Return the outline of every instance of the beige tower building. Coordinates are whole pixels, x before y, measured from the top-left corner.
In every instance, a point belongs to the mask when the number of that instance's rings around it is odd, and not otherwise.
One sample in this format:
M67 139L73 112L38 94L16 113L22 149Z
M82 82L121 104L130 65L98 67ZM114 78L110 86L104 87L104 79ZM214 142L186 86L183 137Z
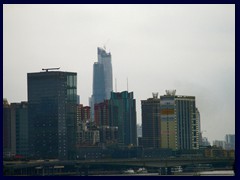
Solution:
M160 97L160 117L161 121L160 125L161 139L161 148L170 148L174 150L189 149L199 149L199 122L196 118L196 114L195 97L193 96L183 96L175 95L177 90L167 90L165 95Z

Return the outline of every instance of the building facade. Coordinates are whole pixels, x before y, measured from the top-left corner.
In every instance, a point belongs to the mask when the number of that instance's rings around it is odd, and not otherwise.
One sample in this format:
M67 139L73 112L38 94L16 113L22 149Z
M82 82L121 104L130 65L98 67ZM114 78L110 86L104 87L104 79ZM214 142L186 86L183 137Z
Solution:
M226 144L226 149L229 150L235 150L235 134L228 134L225 136Z
M199 149L199 123L197 120L196 115L195 96L180 96L175 95L176 90L171 91L167 90L165 95L160 97L161 121L160 125L161 131L161 148L170 148L176 150Z
M100 142L100 132L98 128L97 127L95 122L91 121L90 116L90 107L88 106L83 106L82 104L78 104L77 107L77 124L76 139L76 143L77 153L79 153L83 147L91 147L98 146L98 145Z
M99 129L100 135L100 141L103 145L116 144L118 139L118 127L114 126L113 119L111 118L110 111L111 111L110 100L105 100L102 102L94 105L94 121L96 125Z
M7 100L8 99L3 99L3 156L5 157L9 157L14 153L16 153L12 150L11 141L11 112L10 105Z
M110 117L109 111L110 107L109 100L104 100L103 102L95 104L94 107L94 120L97 126L113 126L112 121L109 121Z
M202 136L201 123L201 119L200 112L198 108L196 108L196 119L197 123L198 127L197 125L198 129L198 137L199 143L198 141L199 146L202 145Z
M80 122L85 122L90 121L90 106L83 106L83 104L77 104L77 121Z
M213 146L223 149L225 149L226 145L226 141L220 140L214 140L213 142Z
M161 139L161 148L169 148L174 150L178 149L177 144L178 146L177 139L177 121L175 107L175 97L173 96L168 95L166 96L161 96L160 99L160 109L161 107L160 115L161 121L160 125Z
M146 100L142 100L141 102L142 112L142 143L143 147L148 148L160 148L161 139L160 116L160 98L158 98L158 93L153 93L153 98L150 98Z
M93 101L94 105L96 103L102 102L105 98L105 81L104 68L103 64L99 63L100 62L95 62L93 66L93 93L92 97L94 102Z
M29 133L30 155L35 158L50 158L69 159L73 158L76 142L77 101L77 73L70 72L52 71L45 71L47 72L29 73L27 74L28 82L28 97L29 109L28 113L29 123Z
M13 103L9 104L5 98L3 101L3 156L6 157L11 157L15 156L20 157L28 157L28 106L27 102L15 103Z
M105 94L104 99L110 99L110 96L113 89L112 74L112 64L111 53L107 53L106 50L98 47L97 49L98 51L98 63L102 64L103 65L104 75L105 90Z
M11 103L11 121L15 123L15 128L11 130L15 131L14 134L15 134L14 141L16 144L13 146L17 149L15 151L17 156L24 157L28 157L29 152L28 151L28 147L29 143L28 138L29 134L28 133L28 103L26 102L23 102L19 103Z
M111 121L113 122L113 126L118 127L118 144L123 146L127 146L131 145L136 146L137 144L136 120L136 102L133 96L133 92L130 92L124 91L119 93L117 92L113 92L111 93L111 97L109 102L110 106L109 112Z
M98 62L95 62L93 66L93 93L91 97L90 104L92 112L91 113L91 118L94 119L94 105L97 103L103 102L106 99L110 99L110 95L112 90L113 90L112 83L112 66L111 53L107 53L106 50L98 47L97 49L98 57Z

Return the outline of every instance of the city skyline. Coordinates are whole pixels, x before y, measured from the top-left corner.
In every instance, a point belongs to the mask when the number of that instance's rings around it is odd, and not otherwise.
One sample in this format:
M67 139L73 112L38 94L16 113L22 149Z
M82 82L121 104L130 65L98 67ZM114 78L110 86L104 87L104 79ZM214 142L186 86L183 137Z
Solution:
M113 90L120 92L127 89L127 78L129 91L133 91L136 100L137 114L137 122L141 124L141 101L151 97L152 92L157 92L162 96L166 89L176 89L178 95L188 95L196 97L196 103L201 116L201 129L210 142L217 139L224 139L225 134L235 134L235 22L235 5L229 5L3 5L3 97L7 98L10 103L27 101L27 72L39 72L42 68L53 67L61 67L60 71L78 72L78 93L81 104L88 105L88 98L92 95L93 63L97 61L97 55L96 48L105 46L112 56L113 76ZM117 79L117 88L114 80Z

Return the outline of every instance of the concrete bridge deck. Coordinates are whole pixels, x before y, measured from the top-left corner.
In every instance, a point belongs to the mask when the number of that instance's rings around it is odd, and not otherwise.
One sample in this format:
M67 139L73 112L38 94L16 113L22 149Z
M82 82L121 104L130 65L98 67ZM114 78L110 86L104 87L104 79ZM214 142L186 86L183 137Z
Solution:
M120 165L136 166L153 167L163 167L180 166L192 164L207 164L220 163L224 163L233 164L235 160L234 158L153 158L145 159L147 158L138 159L132 158L134 159L112 159L80 160L68 160L64 161L56 160L52 161L50 160L46 160L24 161L4 161L3 165L7 168L25 168L29 167L48 166L60 166L79 165L77 166L84 165Z

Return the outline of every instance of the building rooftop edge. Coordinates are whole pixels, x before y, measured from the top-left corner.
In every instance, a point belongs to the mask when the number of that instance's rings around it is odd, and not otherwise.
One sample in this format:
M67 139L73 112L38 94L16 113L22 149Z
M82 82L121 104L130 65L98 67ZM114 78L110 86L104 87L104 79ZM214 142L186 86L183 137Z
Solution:
M38 72L29 72L26 74L33 74L46 73L60 73L58 72L63 73L72 73L77 74L77 72L61 71L47 71L49 72L44 71L40 71Z

